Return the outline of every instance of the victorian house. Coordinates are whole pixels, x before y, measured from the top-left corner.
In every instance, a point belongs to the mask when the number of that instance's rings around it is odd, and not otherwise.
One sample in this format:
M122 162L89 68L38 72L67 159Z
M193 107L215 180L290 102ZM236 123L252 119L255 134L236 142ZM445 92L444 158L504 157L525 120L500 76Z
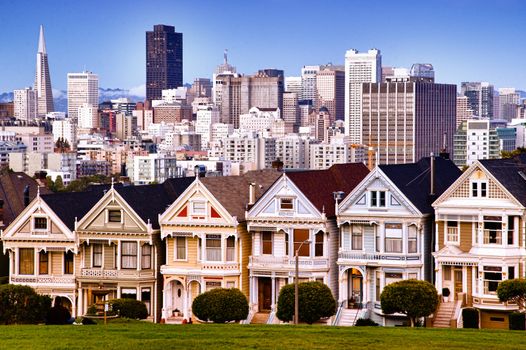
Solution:
M159 268L164 261L164 250L161 243L158 215L193 182L193 178L177 178L165 181L162 185L128 186L112 186L97 203L92 206L88 213L75 222L76 239L80 256L80 267L77 273L79 314L84 314L90 305L100 305L106 300L117 298L130 298L140 300L146 304L150 319L156 321L160 319L161 306L159 302L162 286L158 286Z
M238 288L249 297L249 283L247 266L252 244L251 237L246 230L245 213L247 207L263 194L281 174L274 170L263 170L261 171L252 171L240 176L198 178L160 215L161 237L166 242L166 262L161 268L163 288L163 310L162 317L168 322L180 322L193 316L191 306L195 297L201 293L218 287L229 288Z
M250 300L251 314L257 314L256 319L260 322L272 323L276 321L274 316L277 309L277 301L280 289L285 285L294 281L295 275L295 252L299 257L299 281L319 281L328 285L336 297L338 293L338 276L336 265L338 242L338 230L336 226L334 194L349 193L369 172L366 166L360 163L334 165L326 170L304 171L283 173L279 178L249 210L247 214L248 229L252 238L251 254L248 266L250 273Z
M338 204L337 220L341 238L338 250L338 275L340 308L337 315L336 325L353 325L357 317L368 317L383 325L401 324L403 318L383 315L381 310L380 295L386 285L404 279L420 279L432 281L431 251L433 236L433 213L432 202L441 194L460 176L461 172L451 160L438 157L427 157L414 164L379 165Z
M477 161L467 169L459 179L434 202L436 221L435 254L436 287L440 291L449 291L456 309L466 305L479 309L481 328L508 328L508 312L518 309L516 304L500 302L496 294L497 287L501 281L525 276L526 253L524 236L525 228L524 224L526 200L526 156L510 159L486 160Z

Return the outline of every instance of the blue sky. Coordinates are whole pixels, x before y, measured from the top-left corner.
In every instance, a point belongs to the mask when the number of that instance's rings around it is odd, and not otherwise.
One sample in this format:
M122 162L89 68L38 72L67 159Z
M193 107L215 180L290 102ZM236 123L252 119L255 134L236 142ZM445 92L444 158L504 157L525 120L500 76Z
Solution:
M0 0L0 93L33 84L39 25L44 24L53 88L65 89L67 73L87 69L99 74L101 87L137 89L145 82L145 31L160 23L173 25L184 34L184 82L191 82L196 77L210 77L216 65L222 62L223 49L229 48L229 61L243 73L254 73L257 69L271 67L284 69L287 76L298 75L302 65L332 63L343 64L345 50L353 47L361 51L374 47L382 51L384 65L409 67L414 62L433 63L438 81L457 84L462 81L490 81L497 87L513 87L526 89L526 70L522 65L526 59L526 47L523 36L526 22L526 1L518 0L367 1L341 0L263 0L259 1L209 0L192 1L172 0L125 1L97 0L72 1L46 0L36 1Z

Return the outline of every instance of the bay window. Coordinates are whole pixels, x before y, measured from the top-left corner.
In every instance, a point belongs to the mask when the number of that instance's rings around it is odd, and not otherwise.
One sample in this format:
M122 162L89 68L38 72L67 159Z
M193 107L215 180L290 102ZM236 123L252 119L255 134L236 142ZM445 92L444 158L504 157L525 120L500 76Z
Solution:
M499 284L502 280L502 267L498 266L483 266L484 290L484 294L496 294L497 289Z
M306 242L309 238L309 230L303 229L294 229L294 253L295 255L299 248L298 256L306 256L306 257L310 256L310 242Z
M175 237L175 257L174 255L175 260L186 260L186 237Z
M226 239L226 261L235 261L235 237L233 236L231 236Z
M392 253L402 253L402 223L385 223L385 252Z
M408 253L417 253L418 251L417 226L413 225L409 225L411 226L408 226Z
M206 237L206 257L207 261L221 261L221 235L207 234Z
M32 248L19 248L19 274L24 275L33 275L34 273L34 249Z
M262 232L261 235L261 253L264 254L273 254L272 239L272 233L270 232Z
M121 242L121 269L137 269L137 242Z
M103 249L102 244L93 244L92 247L92 259L93 261L92 266L98 268L102 267L103 253Z
M502 244L502 218L499 216L484 216L484 244Z
M351 243L352 245L351 249L354 250L362 250L363 246L363 226L361 225L352 225L352 231L351 229L352 235L352 239Z

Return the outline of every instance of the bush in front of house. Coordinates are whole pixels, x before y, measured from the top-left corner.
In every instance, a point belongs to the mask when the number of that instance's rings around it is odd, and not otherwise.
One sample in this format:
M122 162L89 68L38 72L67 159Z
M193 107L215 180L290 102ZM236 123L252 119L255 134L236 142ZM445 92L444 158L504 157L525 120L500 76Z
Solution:
M34 289L28 286L7 284L0 286L0 324L34 324L43 323L51 307L51 298L48 296L39 295Z
M526 310L526 279L520 278L516 278L500 282L497 289L497 293L498 297L501 302L512 302L517 304L520 310Z
M512 330L526 330L526 315L523 313L517 312L513 312L509 314L509 329Z
M115 299L108 301L113 311L117 313L120 317L124 317L132 319L146 319L148 316L148 312L146 306L142 301L134 299Z
M379 324L370 319L367 319L361 318L356 321L355 326L379 326Z
M430 282L413 279L395 282L386 286L383 290L380 297L381 301L382 312L386 314L400 313L404 314L410 319L411 327L415 327L419 318L428 316L436 310L439 301L438 294L435 288Z
M462 311L463 324L463 328L471 328L478 329L479 327L479 311L474 308L464 308Z
M192 311L199 320L206 321L210 321L216 323L224 323L234 321L238 322L247 318L249 310L249 305L246 297L238 288L217 288L201 294L194 299L192 306Z
M311 324L321 319L333 316L336 311L336 302L328 286L320 282L304 282L299 284L298 289L299 317L299 321ZM295 284L290 284L283 287L280 292L278 299L278 308L276 316L281 320L287 322L293 321L294 316L294 304Z

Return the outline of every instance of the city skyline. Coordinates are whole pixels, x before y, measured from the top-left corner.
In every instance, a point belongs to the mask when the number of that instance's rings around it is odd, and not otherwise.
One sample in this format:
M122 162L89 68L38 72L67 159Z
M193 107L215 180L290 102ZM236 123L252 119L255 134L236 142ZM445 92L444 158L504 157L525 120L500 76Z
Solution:
M262 1L250 4L234 1L222 5L207 0L198 4L178 3L160 0L146 3L137 2L132 5L127 2L118 1L102 6L102 2L78 3L47 1L36 3L34 11L26 12L23 4L15 2L4 4L0 19L4 32L9 33L9 28L16 28L16 35L8 35L3 38L4 47L10 47L0 55L0 92L9 92L34 84L34 56L37 50L39 25L44 25L49 62L54 89L65 90L67 72L77 72L86 69L99 74L102 87L129 89L133 92L143 91L145 80L145 44L144 33L156 24L172 25L185 36L184 51L184 83L191 83L196 77L211 77L216 66L222 62L222 55L225 48L229 49L229 60L241 73L252 74L262 68L276 68L285 70L285 76L299 76L302 66L328 63L343 64L346 50L353 48L363 51L373 48L381 49L384 65L409 67L417 62L434 64L438 82L459 84L463 81L489 81L497 87L514 87L526 90L526 73L516 68L526 51L510 33L520 33L521 14L526 11L526 3L517 0L499 1L433 1L424 5L415 1L393 4L367 4L355 2L332 1L325 9L310 1ZM93 10L99 6L103 11L96 11L97 20L93 21ZM227 17L232 21L237 25L224 25ZM23 13L25 20L22 24L17 20Z

